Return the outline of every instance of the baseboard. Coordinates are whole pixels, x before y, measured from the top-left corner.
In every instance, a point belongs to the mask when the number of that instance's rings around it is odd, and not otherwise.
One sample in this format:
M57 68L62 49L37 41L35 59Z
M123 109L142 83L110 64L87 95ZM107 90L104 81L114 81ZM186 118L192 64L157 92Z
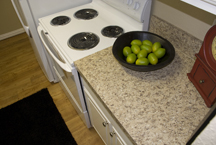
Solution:
M211 26L199 20L184 13L169 6L159 1L154 1L153 6L152 14L166 21L175 26L192 35L200 40L203 40L205 36L205 35L210 28Z
M21 28L16 30L0 35L0 40L6 39L14 36L22 33L25 32L23 28Z

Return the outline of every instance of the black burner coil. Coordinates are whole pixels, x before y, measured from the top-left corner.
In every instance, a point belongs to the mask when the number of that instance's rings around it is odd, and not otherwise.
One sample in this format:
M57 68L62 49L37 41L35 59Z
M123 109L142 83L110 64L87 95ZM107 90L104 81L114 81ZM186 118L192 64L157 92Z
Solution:
M76 18L85 20L89 20L94 18L98 16L98 12L96 10L92 9L83 9L78 11L73 15L76 17Z
M71 19L67 16L60 16L56 17L51 20L51 24L55 26L62 25L64 25L70 22Z
M104 28L101 30L102 35L107 37L116 38L120 36L120 35L124 33L124 31L121 27L117 26L108 26Z
M69 47L70 47L74 49L80 49L78 50L89 49L94 48L99 42L99 37L96 35L92 33L84 32L80 33L74 35L69 39L68 43Z

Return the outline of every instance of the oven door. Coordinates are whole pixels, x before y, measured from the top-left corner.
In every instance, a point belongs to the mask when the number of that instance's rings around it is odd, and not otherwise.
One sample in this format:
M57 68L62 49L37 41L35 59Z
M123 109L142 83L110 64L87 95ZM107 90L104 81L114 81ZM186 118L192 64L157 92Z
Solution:
M80 77L77 71L74 67L72 67L66 63L65 59L62 56L58 51L52 42L48 35L46 35L40 25L38 28L38 32L41 39L46 49L56 63L54 63L53 67L56 73L56 74L60 80L60 84L65 93L73 106L76 110L79 115L83 121L84 121L88 128L91 127L89 116L87 110L86 104L84 98L81 84Z

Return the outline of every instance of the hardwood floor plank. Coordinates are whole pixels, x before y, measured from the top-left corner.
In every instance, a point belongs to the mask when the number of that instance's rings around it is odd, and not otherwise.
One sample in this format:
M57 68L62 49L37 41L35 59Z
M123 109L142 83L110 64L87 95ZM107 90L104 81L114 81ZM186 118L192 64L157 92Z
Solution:
M25 33L0 41L0 109L12 104L44 88L48 88L48 90L53 99L55 104L63 118L68 128L78 144L79 145L102 145L104 144L96 132L93 128L89 129L87 128L78 115L65 94L58 83L55 84L48 81L40 68L39 64L38 64L36 59L32 48L27 35Z

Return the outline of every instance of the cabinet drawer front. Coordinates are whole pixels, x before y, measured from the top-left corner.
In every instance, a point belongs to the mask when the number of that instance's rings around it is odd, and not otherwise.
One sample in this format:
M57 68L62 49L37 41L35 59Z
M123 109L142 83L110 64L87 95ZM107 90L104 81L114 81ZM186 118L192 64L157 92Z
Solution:
M195 75L194 73L194 78L197 83L198 84L200 88L202 88L203 91L206 96L209 96L210 94L213 90L216 84L214 82L208 75L204 69L203 69L201 65L199 65L199 67L197 69Z

